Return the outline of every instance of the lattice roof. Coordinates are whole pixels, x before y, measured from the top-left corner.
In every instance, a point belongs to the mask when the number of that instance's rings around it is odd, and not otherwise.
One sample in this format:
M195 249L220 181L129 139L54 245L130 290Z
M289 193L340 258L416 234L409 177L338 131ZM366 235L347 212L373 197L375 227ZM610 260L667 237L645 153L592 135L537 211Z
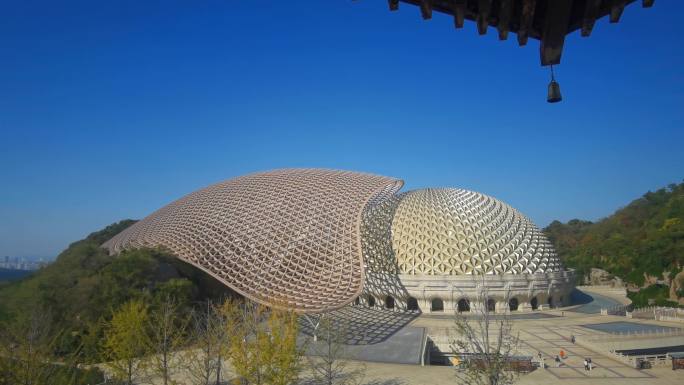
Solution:
M361 293L364 282L364 265L361 247L361 219L365 206L393 196L403 186L403 181L388 177L345 171L314 169L283 169L243 176L216 184L192 193L162 208L119 234L103 245L115 254L125 249L143 247L164 247L181 259L200 268L243 295L268 306L285 307L300 312L321 312L344 306Z
M510 206L496 199L476 192L460 189L424 189L411 191L401 195L392 220L392 247L401 273L420 275L505 274L543 273L561 270L562 265L553 247L542 232L526 217Z

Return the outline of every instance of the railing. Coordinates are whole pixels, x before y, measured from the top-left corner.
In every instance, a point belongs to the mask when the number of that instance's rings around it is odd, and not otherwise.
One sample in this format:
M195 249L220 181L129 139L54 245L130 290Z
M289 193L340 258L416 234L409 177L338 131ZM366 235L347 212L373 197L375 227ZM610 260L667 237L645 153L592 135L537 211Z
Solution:
M667 307L653 306L646 307L638 308L626 312L625 315L628 318L651 319L659 321L680 322L684 322L684 309ZM602 308L602 315L604 312Z
M653 367L656 366L668 366L671 362L671 358L669 354L651 355L625 355L617 352L611 351L611 353L614 357L620 361L629 365L635 368L646 368L649 366ZM648 363L648 365L644 365L641 363Z
M632 309L632 305L631 304L629 305L617 305L610 307L601 309L601 315L613 315L626 316L629 311L630 313Z
M678 308L655 306L650 306L648 307L640 308L632 310L632 317L639 318L644 318L644 316L648 316L649 318L661 321L667 321L684 322L684 309Z
M684 336L684 329L672 328L664 328L660 329L656 329L632 331L619 332L609 333L611 334L606 336L592 335L590 338L592 342L608 342L618 340L623 340L627 336L633 338L654 338L663 337Z

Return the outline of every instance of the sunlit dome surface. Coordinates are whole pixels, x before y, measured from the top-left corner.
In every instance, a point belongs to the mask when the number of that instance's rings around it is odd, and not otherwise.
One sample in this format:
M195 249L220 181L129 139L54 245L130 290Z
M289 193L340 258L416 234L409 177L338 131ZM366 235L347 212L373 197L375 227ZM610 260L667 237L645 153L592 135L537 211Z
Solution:
M544 273L562 270L562 266L552 246L544 235L529 219L507 204L486 195L462 189L441 188L416 190L402 194L392 220L392 246L401 274L430 275L498 274Z

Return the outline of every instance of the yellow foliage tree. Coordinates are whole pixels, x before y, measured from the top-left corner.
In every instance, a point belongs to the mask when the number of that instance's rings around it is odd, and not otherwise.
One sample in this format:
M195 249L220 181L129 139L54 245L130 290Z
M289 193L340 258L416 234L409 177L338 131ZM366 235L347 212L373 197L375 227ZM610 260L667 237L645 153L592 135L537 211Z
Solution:
M295 382L298 377L300 366L301 351L297 346L297 318L294 313L267 309L261 305L246 303L243 307L232 307L230 345L229 354L232 365L239 377L235 383L245 382L256 385L287 385Z
M144 356L148 353L149 341L146 326L149 317L147 307L142 301L134 300L126 303L114 312L111 322L107 326L105 332L105 350L110 361L110 366L115 377L123 381L127 385L132 385L144 372L146 366Z
M152 357L152 368L153 372L162 378L162 385L177 384L172 379L172 375L179 365L176 355L176 351L185 343L185 333L189 321L187 317L182 314L177 303L170 296L163 300L151 314L149 318L150 351L155 354Z

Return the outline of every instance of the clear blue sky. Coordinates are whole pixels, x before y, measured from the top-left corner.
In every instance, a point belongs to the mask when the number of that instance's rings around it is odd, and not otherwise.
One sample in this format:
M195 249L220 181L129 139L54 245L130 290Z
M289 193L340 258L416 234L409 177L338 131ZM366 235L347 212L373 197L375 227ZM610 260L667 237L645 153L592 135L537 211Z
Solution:
M408 189L432 186L462 187L493 195L521 210L542 227L555 219L599 219L644 193L684 179L684 46L680 29L684 1L659 0L651 10L629 5L618 25L599 20L590 39L569 35L558 75L565 100L553 106L544 102L549 70L540 67L537 40L518 48L515 35L500 43L494 30L480 37L473 22L455 31L450 17L436 14L431 21L422 21L418 8L402 4L398 12L389 12L385 0L267 1L22 1L4 1L0 8L0 255L54 256L73 241L122 218L141 218L180 196L214 182L255 171L284 167L325 167L365 171L403 178Z

